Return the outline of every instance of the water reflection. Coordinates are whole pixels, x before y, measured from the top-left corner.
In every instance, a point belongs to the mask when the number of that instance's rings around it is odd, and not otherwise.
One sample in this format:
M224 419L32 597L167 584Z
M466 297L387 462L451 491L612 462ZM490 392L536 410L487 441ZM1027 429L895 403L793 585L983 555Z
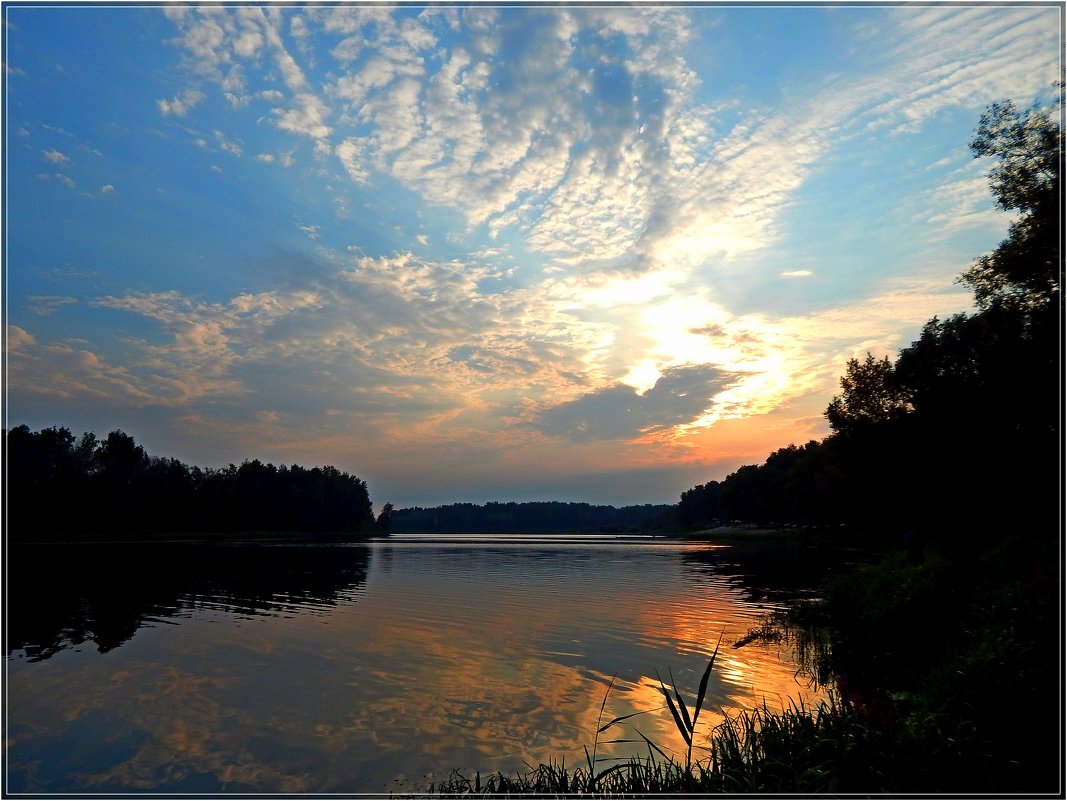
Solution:
M413 790L454 769L513 771L541 760L583 761L606 696L604 718L645 712L605 738L639 740L638 730L669 751L682 746L658 690L655 672L672 673L685 692L692 693L722 631L725 644L743 635L767 608L708 546L662 542L534 541L381 542L351 548L225 548L146 551L135 561L144 571L124 571L111 553L97 562L48 560L26 572L13 563L8 651L8 789L34 793L119 792L381 793ZM705 707L712 711L812 695L795 677L790 655L768 645L721 650ZM46 596L51 587L66 599L35 619L32 607ZM644 744L601 744L602 755L645 753ZM100 652L73 646L91 640Z
M306 613L356 597L366 581L370 553L365 546L291 546L185 543L22 545L9 548L6 593L8 624L4 630L4 653L22 650L29 661L45 660L59 651L91 641L101 653L109 651L130 640L141 627L175 623L173 618L188 617L196 610L214 608L241 616Z
M837 550L826 547L817 548L791 539L761 539L755 537L731 539L728 543L688 549L682 557L686 565L695 571L730 577L742 587L748 599L759 602L789 601L814 594L825 582L850 561L853 555L846 549Z

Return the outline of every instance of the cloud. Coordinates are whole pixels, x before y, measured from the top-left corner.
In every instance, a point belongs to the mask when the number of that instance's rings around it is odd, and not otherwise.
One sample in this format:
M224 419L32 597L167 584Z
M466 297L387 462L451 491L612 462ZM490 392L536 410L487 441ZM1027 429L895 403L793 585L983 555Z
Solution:
M349 138L338 145L335 149L336 154L350 178L357 183L363 184L368 182L370 175L370 167L362 159L363 144L362 140L357 138Z
M995 206L990 196L989 180L985 172L987 164L975 161L949 175L933 188L909 198L906 205L912 213L912 221L928 225L936 238L943 239L951 236L961 230L971 228L1004 229L1010 215Z
M737 381L738 375L726 372L713 365L690 365L668 368L650 390L642 396L629 386L619 384L585 394L574 400L546 409L539 414L534 425L544 433L580 441L589 439L620 440L632 439L642 434L666 430L699 419L714 403L714 397Z
M829 149L867 124L913 126L950 104L973 106L986 96L998 63L1012 63L1012 89L1039 85L1028 70L1039 66L1030 47L1046 19L1043 9L902 9L887 17L895 44L879 53L879 69L853 78L828 78L805 98L788 98L779 110L740 107L728 100L708 103L685 49L700 9L594 8L513 10L470 8L461 13L427 12L411 19L380 8L317 9L288 21L305 45L317 33L343 37L328 53L327 83L318 91L282 38L283 11L251 9L227 13L197 11L175 16L183 35L177 41L196 61L200 74L213 72L223 82L222 63L265 72L258 59L264 47L274 54L274 68L293 95L287 104L279 90L260 90L276 106L271 113L278 128L316 140L358 186L370 185L379 173L395 179L429 203L460 212L471 229L484 225L497 237L507 230L519 232L529 249L551 256L561 266L591 270L692 270L769 247L781 237L781 213Z
M103 358L77 341L62 341L49 344L42 343L21 327L9 325L7 346L8 390L17 406L31 409L45 397L74 403L97 404L114 404L125 407L168 403L169 382L154 376L143 378L126 367Z
M730 78L705 67L727 52L702 7L397 8L358 6L167 7L189 86L157 104L164 117L223 111L225 120L186 131L198 147L294 168L278 186L300 210L278 237L307 235L306 253L281 250L248 263L255 291L203 297L171 292L117 292L94 303L137 319L138 338L26 344L20 358L57 374L44 387L94 378L81 350L126 371L95 390L176 410L214 434L226 428L295 449L303 425L326 447L359 426L411 456L422 446L448 452L450 466L543 447L603 447L618 455L635 443L697 442L734 420L772 414L835 386L844 358L865 348L890 350L931 315L967 306L960 292L935 290L961 269L948 257L898 285L865 276L865 299L844 301L826 294L836 267L819 248L778 257L774 245L800 241L794 210L807 183L832 176L846 158L875 157L877 143L930 126L945 109L971 111L996 92L1018 97L1040 90L1047 77L1048 8L901 8L863 16L878 37L863 41L847 19L836 32L863 52L862 62L842 51L842 72L741 100ZM996 223L980 168L951 171L965 153L915 149L922 189L892 209L892 224L919 224L926 240ZM819 311L782 316L760 292L805 299L819 295ZM73 311L56 296L40 295L33 309L57 319ZM62 152L32 148L52 171L70 159ZM896 267L879 252L871 258L869 272ZM693 36L701 25L711 32L696 54ZM40 178L73 186L73 179L53 171Z
M891 84L887 80L882 101L870 110L871 126L895 126L896 132L911 132L947 106L982 107L992 98L1024 98L1047 94L1059 77L1059 12L1049 7L976 6L970 7L901 7L892 13L892 24L899 26L892 40L896 43L887 54L898 67Z
M198 90L190 89L184 91L178 96L170 100L163 99L157 100L157 105L161 113L165 116L170 116L185 117L191 109L205 99L204 93Z
M332 128L325 123L329 113L329 108L320 98L313 94L307 93L301 93L294 98L294 107L287 109L275 108L272 113L277 117L276 124L280 129L317 139L324 139L332 133Z
M51 174L43 173L36 176L37 179L47 181L55 180L67 187L71 189L76 187L76 182L68 176L62 173L55 173Z
M218 130L213 131L218 146L221 150L237 157L243 156L243 149L241 145L237 143L228 140L224 133Z
M53 295L41 296L29 296L30 304L28 308L34 313L40 315L49 315L53 313L63 306L74 304L78 302L76 298L68 296L57 296Z

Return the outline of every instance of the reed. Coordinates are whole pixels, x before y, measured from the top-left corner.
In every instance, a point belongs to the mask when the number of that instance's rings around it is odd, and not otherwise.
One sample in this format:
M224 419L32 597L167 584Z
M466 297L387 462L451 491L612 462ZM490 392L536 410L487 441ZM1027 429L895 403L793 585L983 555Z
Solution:
M832 580L821 600L794 605L787 614L772 616L739 640L735 648L753 641L787 642L798 649L802 670L830 692L830 699L810 708L794 702L781 711L764 706L727 716L709 730L701 718L718 645L690 704L669 671L670 685L660 679L659 690L685 748L672 758L673 749L636 732L648 753L605 768L598 749L608 742L600 738L614 726L637 726L633 715L598 723L584 766L542 765L523 774L470 781L458 774L432 788L436 795L626 795L726 793L787 794L1044 795L1062 797L1062 712L1056 702L1062 699L1062 592L1053 545L1018 534L986 549L940 551L932 546L919 555L896 549Z
M853 726L847 710L837 701L824 702L812 709L794 703L780 712L764 707L729 716L709 731L704 744L697 744L697 733L710 679L722 640L721 636L689 705L671 673L669 686L660 679L659 688L685 747L685 762L669 755L663 747L635 728L640 739L600 739L609 729L664 707L632 713L603 722L604 710L615 680L610 682L603 699L591 748L585 747L586 763L569 769L563 762L542 763L511 775L496 773L484 778L478 772L473 779L456 770L444 781L432 784L428 793L435 796L588 795L607 797L662 794L780 791L789 792L823 792L837 790L836 752L832 743L843 738L840 729ZM634 756L601 769L600 764L612 758L597 756L601 744L644 742L648 756ZM704 752L706 756L694 758L694 749Z
M822 793L843 792L864 779L842 772L842 764L849 759L847 742L861 743L866 737L835 705L824 704L812 710L795 705L779 713L764 707L729 717L708 733L707 756L683 763L667 755L660 746L645 737L648 755L632 758L601 770L592 759L571 769L561 762L543 763L524 772L470 778L455 770L446 780L430 786L431 796L509 796L516 795L613 797L656 794L747 793L786 792Z

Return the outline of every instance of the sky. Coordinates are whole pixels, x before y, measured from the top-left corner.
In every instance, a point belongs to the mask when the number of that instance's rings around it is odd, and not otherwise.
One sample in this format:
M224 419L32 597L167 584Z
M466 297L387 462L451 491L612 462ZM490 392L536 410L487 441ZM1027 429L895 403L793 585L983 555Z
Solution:
M426 506L463 501L564 500L618 505L677 502L680 492L830 432L823 415L850 357L897 355L931 317L971 310L972 295L955 277L1005 237L1011 218L990 199L987 164L967 147L984 107L1005 98L1023 106L1057 97L1063 47L1063 5L401 5L4 5L4 426L128 433L151 454L211 468L255 458L277 464L333 465L366 480L375 505Z

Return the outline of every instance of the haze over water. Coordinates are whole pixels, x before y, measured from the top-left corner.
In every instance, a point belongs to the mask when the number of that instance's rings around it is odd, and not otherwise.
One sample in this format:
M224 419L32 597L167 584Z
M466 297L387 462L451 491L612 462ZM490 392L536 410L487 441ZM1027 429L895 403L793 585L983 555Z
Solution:
M14 594L8 643L8 789L17 792L381 792L415 790L458 769L487 773L555 759L582 764L612 678L602 719L650 710L600 737L638 740L641 731L669 752L682 746L657 689L655 674L672 675L690 698L721 633L725 632L705 705L709 726L721 720L716 711L818 698L797 675L789 649L756 645L729 647L784 597L774 577L754 575L728 547L663 540L602 538L403 538L349 546L98 546L95 562L83 551L64 564L50 548L22 558L36 592ZM648 754L644 744L600 744L600 754ZM122 566L138 559L148 572L133 577Z

